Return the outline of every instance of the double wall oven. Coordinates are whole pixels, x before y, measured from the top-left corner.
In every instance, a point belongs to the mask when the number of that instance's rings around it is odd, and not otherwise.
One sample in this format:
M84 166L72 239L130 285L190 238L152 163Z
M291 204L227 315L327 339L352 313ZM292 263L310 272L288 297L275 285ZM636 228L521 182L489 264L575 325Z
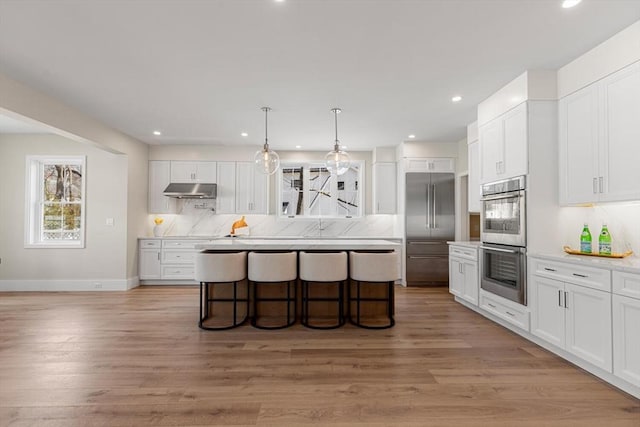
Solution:
M514 178L482 185L481 234L481 288L487 291L526 306L526 185L525 175Z

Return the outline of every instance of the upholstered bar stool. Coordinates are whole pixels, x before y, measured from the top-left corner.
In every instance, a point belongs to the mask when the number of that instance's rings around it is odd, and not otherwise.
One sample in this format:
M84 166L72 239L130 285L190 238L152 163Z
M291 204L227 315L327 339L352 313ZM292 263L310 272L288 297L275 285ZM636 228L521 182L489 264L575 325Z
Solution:
M348 276L348 257L346 252L306 252L300 251L299 256L300 275L302 292L302 316L301 323L307 327L317 329L333 329L343 326L346 321L344 313L344 286ZM319 301L331 302L335 302L337 311L337 323L329 326L319 325L317 324L313 325L309 322L310 317L309 302L321 302ZM337 289L335 296L320 296L310 297L310 283L336 283Z
M250 252L248 256L248 277L250 285L253 285L253 316L251 320L252 326L262 329L281 329L294 325L296 318L296 304L297 294L296 290L297 274L297 252L272 253ZM259 324L260 313L259 305L264 302L286 302L286 315L283 323L275 325ZM261 290L271 287L273 292L278 285L286 285L286 297L261 296Z
M200 282L200 311L199 328L207 330L222 330L234 328L243 324L249 318L249 295L248 284L245 284L242 296L238 284L246 279L247 265L247 252L211 252L203 252L196 254L195 263L195 280ZM205 325L205 321L211 318L214 303L227 303L232 305L232 321L221 326ZM232 285L232 296L226 297L214 297L212 287L216 285Z
M356 292L352 296L351 283L349 286L348 297L350 310L349 317L349 321L355 325L363 328L372 329L385 329L394 326L395 322L394 317L394 282L399 276L397 260L398 260L397 254L393 252L385 253L373 253L350 251L350 279L355 282ZM361 302L386 302L386 309L388 322L381 325L365 324L361 318ZM386 285L386 297L365 297L361 295L361 286L362 282L366 282L378 285ZM355 303L355 320L353 320L353 314L351 310L352 303Z

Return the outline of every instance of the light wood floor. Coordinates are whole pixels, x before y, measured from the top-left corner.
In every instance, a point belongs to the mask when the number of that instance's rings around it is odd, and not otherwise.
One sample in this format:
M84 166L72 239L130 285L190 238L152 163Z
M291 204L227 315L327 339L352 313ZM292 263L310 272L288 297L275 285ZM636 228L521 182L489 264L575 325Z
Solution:
M256 330L247 325L227 332L207 332L197 329L197 287L143 287L127 292L81 293L0 293L0 426L203 426L207 425L276 426L330 425L337 426L640 426L640 401L616 389L533 344L453 302L446 289L398 288L396 295L396 326L391 330L367 331L348 325L340 330L308 330L299 325L280 331Z

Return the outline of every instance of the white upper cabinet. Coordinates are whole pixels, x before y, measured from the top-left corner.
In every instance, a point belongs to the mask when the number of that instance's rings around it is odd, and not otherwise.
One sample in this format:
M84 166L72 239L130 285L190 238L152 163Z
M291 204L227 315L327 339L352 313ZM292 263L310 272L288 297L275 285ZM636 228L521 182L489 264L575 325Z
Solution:
M598 199L598 113L597 109L598 93L597 87L592 85L561 100L559 104L560 175L561 197L565 203L578 203Z
M176 199L171 198L163 195L163 192L170 183L170 172L171 168L170 161L149 161L148 212L152 214L171 214L176 213L177 206Z
M640 169L637 164L640 157L640 61L634 65L623 70L603 80L602 85L602 94L604 106L601 151L603 160L601 176L605 177L601 199L607 201L630 200L640 199Z
M171 161L171 183L216 183L217 176L216 169L216 162L204 161Z
M527 165L527 104L523 103L480 127L479 131L480 165L480 183L485 183L527 174L528 170Z
M481 208L481 202L480 200L481 196L480 175L479 142L475 141L468 145L468 167L469 171L468 176L468 212L475 212L479 213Z
M396 179L397 175L396 170L396 164L392 162L386 163L375 163L373 166L373 204L372 209L375 214L396 214Z
M236 178L235 182L236 188L236 213L255 214L268 214L268 182L269 176L256 171L253 162L236 162Z
M405 158L405 172L434 172L451 173L455 172L455 163L453 158Z
M559 120L560 160L560 203L565 204L574 204L604 201L640 200L640 169L636 163L640 155L640 75L640 61L619 71L560 100Z
M217 162L217 185L216 212L220 214L231 214L235 213L236 187L236 162Z

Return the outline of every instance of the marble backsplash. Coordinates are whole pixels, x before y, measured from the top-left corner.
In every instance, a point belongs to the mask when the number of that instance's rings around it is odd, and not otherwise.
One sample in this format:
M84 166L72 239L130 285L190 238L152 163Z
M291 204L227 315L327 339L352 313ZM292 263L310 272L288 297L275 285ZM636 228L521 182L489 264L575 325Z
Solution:
M280 218L275 215L244 215L249 228L250 235L256 237L374 237L401 238L401 233L396 215L368 215L360 218L342 219L298 219ZM216 214L209 209L194 208L200 201L186 201L180 214L172 215L149 215L147 236L153 236L153 218L160 217L165 220L161 226L162 236L221 236L229 234L232 224L242 216L238 214Z
M559 217L562 243L577 248L580 242L580 235L584 222L589 225L595 248L598 244L598 236L603 224L607 224L612 238L612 251L617 252L623 252L632 249L636 254L640 254L640 203L635 202L615 203L583 207L561 207Z

